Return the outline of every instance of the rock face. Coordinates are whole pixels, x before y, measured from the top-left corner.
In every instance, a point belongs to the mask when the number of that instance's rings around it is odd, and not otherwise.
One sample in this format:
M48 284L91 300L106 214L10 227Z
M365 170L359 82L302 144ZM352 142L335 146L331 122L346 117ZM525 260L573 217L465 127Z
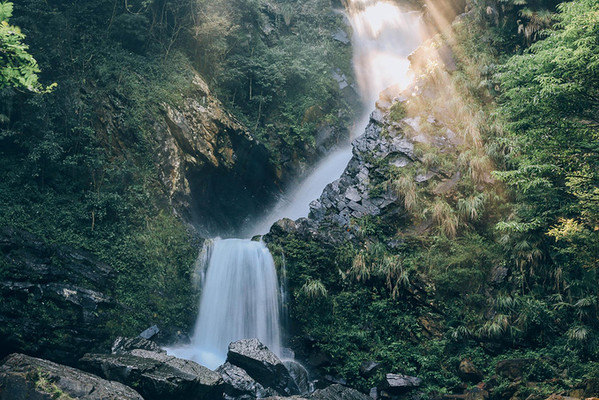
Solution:
M185 215L193 220L209 234L215 231L239 226L248 215L256 214L264 209L267 194L275 191L278 180L274 166L270 164L268 151L249 134L248 130L235 119L212 93L204 80L197 73L192 80L192 89L177 107L163 104L163 120L156 122L156 130L161 146L157 161L161 167L161 176L174 206Z
M4 360L0 368L0 400L48 400L52 399L111 400L144 400L136 391L117 382L108 381L76 369L44 360L27 356L22 354L12 354Z
M387 123L385 114L377 109L371 114L369 123L364 134L353 141L353 156L341 177L337 180L327 185L319 199L313 201L310 205L310 218L298 220L297 228L315 235L319 227L326 227L329 232L328 238L333 241L339 237L352 238L352 232L349 228L351 218L360 218L368 215L375 216L386 212L390 205L394 204L398 199L395 193L389 188L372 192L372 184L379 173L380 164L374 160L383 160L388 165L404 167L410 164L415 160L413 142L403 136L403 127L399 126L387 131L388 135L381 135L383 125Z
M105 328L108 313L117 305L109 295L114 281L114 273L111 267L99 261L89 253L66 246L51 245L26 232L8 228L0 228L0 296L3 300L0 304L0 357L20 351L65 363L72 364L85 353L107 344L108 334Z
M86 354L80 361L81 368L108 379L117 381L129 386L135 387L143 396L145 400L211 400L221 397L223 390L223 381L220 375L192 361L179 359L168 355L164 352L159 352L140 349L133 349L123 354Z
M255 380L263 386L267 388L272 388L282 395L298 395L300 391L287 369L278 357L265 346L256 339L242 339L229 345L227 357L227 362L243 369Z

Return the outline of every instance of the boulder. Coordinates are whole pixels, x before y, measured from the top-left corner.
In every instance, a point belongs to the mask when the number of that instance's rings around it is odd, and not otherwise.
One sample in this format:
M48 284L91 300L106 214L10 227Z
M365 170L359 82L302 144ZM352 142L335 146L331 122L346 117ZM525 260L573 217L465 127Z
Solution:
M254 379L259 383L265 387L275 389L280 395L295 395L300 394L300 390L295 383L289 372L279 358L257 339L244 339L234 342L229 345L227 357L227 362L243 369Z
M476 368L470 359L466 358L460 362L458 369L458 374L462 380L467 381L472 383L476 383L480 382L483 378L483 374Z
M20 354L12 354L3 360L0 370L0 400L48 400L53 399L112 400L144 400L136 391L117 382L109 381L77 369L54 363L49 361Z
M113 344L111 348L111 354L125 354L129 353L133 350L146 350L166 354L166 351L160 348L155 342L139 337L133 338L117 337Z
M374 375L380 366L380 364L371 360L367 361L363 361L360 366L359 373L364 377L370 377Z
M106 328L106 323L117 306L109 294L113 289L115 274L111 267L101 262L88 252L67 246L46 243L40 238L25 231L0 227L0 296L3 300L0 304L0 358L12 353L21 352L72 365L86 352L103 350L109 348L110 334Z
M224 391L228 398L239 399L243 399L260 398L268 396L276 396L277 394L273 389L265 388L253 379L246 371L239 367L227 362L215 370L220 374L224 381L225 385Z
M312 390L311 383L309 378L309 374L305 367L301 364L295 361L291 360L287 360L282 362L288 370L291 376L298 387L302 395L309 394Z
M152 338L160 332L160 330L157 325L153 325L145 330L139 334L139 338L140 337L148 340Z
M384 379L382 383L378 386L379 391L383 394L394 396L404 394L420 386L423 381L419 378L405 375L397 374L386 374Z
M134 349L125 354L87 354L79 361L82 368L105 378L118 381L129 386L136 387L146 400L198 400L202 399L211 400L220 397L223 391L223 380L219 374L192 361L180 359L161 352L157 352L140 349Z
M370 397L354 389L343 386L339 384L334 384L324 389L316 390L310 397L311 400L372 400Z
M502 376L511 380L517 380L521 378L526 370L535 360L531 359L507 359L501 361L497 363L496 368L496 373L501 376Z

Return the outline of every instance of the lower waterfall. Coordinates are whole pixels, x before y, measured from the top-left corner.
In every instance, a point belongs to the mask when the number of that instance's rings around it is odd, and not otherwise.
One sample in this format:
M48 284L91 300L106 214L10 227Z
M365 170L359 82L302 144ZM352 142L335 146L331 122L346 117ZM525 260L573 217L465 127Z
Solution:
M257 338L276 354L280 355L281 346L279 296L277 275L273 259L264 243L243 239L219 239L214 241L203 284L198 317L191 345L168 351L176 356L193 360L212 369L224 363L229 343L244 338Z

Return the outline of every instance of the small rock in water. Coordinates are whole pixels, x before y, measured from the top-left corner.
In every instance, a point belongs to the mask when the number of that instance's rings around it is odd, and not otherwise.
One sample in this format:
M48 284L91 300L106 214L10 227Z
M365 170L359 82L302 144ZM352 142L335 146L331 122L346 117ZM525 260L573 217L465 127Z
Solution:
M157 325L154 325L149 328L145 330L139 334L139 337L146 339L150 339L154 336L160 332L160 330Z

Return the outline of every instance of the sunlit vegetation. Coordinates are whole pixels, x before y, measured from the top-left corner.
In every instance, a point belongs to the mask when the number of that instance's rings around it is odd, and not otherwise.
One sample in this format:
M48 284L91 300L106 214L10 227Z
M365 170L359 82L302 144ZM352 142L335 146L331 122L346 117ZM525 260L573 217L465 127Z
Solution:
M397 195L399 212L353 221L358 230L353 244L328 249L335 256L313 258L311 251L299 254L284 244L290 276L302 275L306 279L321 279L328 292L328 307L320 313L309 301L292 304L291 316L297 321L296 334L317 338L316 345L336 360L327 371L339 374L366 391L381 377L366 379L357 372L362 360L381 361L385 371L419 375L425 379L427 392L445 392L459 381L457 366L467 356L489 379L498 360L515 357L545 360L529 364L520 385L500 380L494 390L494 398L540 396L572 389L597 376L599 347L597 268L599 236L597 198L599 182L597 76L599 2L591 0L577 0L559 5L549 2L468 3L469 12L452 24L438 3L428 5L429 17L442 31L412 58L419 70L416 94L392 105L388 117L395 123L406 123L405 134L415 140L416 163L402 168L386 167L384 176L371 183L374 192L390 187ZM442 152L432 144L435 138L452 138ZM452 51L454 66L445 64L446 45ZM309 241L302 243L304 250L323 245ZM433 179L421 180L428 171L437 175ZM291 244L306 238L287 236ZM330 270L338 271L338 277L330 277Z

